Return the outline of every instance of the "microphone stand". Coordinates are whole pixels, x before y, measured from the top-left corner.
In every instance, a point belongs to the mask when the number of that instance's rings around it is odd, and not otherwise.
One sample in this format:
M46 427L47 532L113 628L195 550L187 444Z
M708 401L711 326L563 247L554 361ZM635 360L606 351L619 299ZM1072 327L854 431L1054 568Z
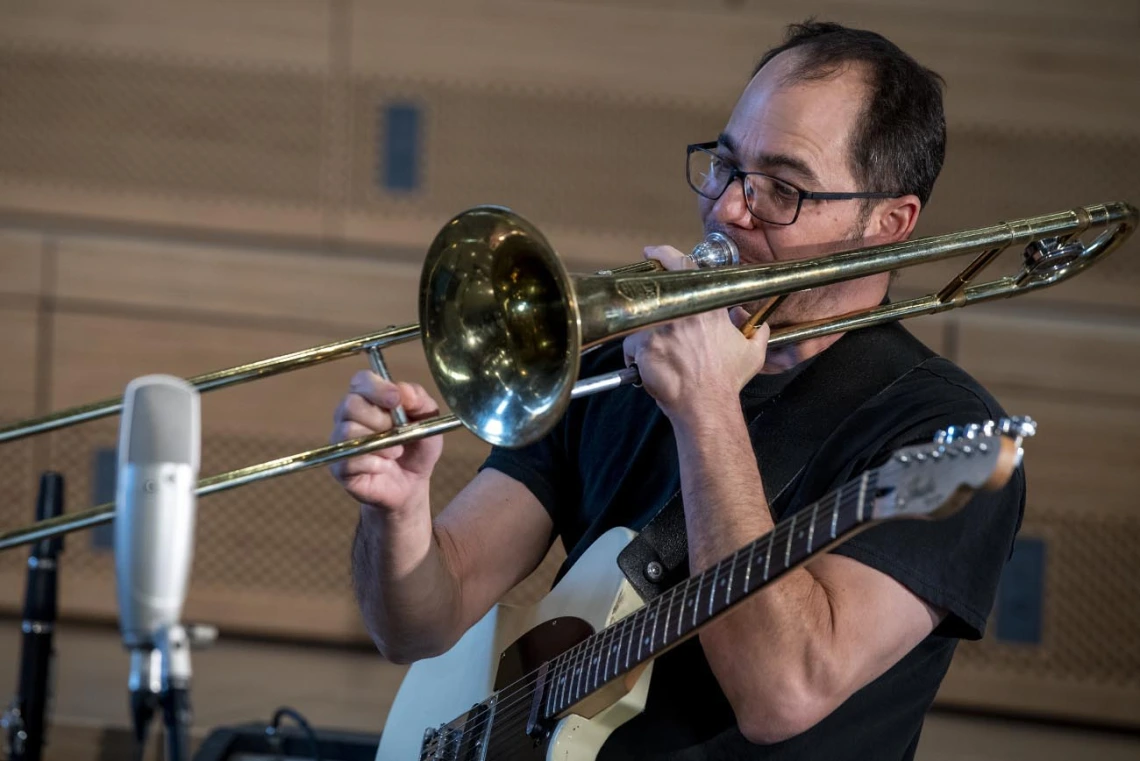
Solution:
M62 536L41 540L30 550L22 627L22 649L20 674L16 698L2 722L7 734L8 758L12 761L40 761L45 740L47 706L50 699L53 653L53 637L58 607L58 584L57 559L64 546ZM37 522L62 515L64 486L62 475L46 471L41 477L36 510Z
M130 668L128 684L129 692L129 701L135 745L135 757L141 759L145 757L147 739L151 722L158 707L161 690L162 655L159 650L149 646L140 646L130 648Z
M190 693L191 661L190 657L191 643L186 630L180 623L175 623L160 630L157 637L158 650L161 654L161 686L159 700L163 713L167 751L164 761L187 761L189 757L189 738L192 716Z

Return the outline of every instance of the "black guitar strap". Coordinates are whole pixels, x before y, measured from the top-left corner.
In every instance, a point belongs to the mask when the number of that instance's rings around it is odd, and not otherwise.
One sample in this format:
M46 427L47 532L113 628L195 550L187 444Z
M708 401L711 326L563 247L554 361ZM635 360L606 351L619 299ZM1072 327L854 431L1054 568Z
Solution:
M765 492L774 515L781 514L777 504L827 438L851 414L935 354L896 323L849 332L815 359L780 392L764 403L748 424L750 439L763 476ZM688 577L688 556L685 517L679 488L620 555L617 563L631 583L647 601Z

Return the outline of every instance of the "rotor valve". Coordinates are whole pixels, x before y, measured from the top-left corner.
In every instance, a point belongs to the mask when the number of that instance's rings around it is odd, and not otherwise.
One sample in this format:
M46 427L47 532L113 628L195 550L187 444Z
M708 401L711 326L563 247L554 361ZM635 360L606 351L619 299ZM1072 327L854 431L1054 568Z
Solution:
M1031 275L1046 275L1063 269L1081 257L1085 250L1085 245L1078 240L1064 241L1058 238L1043 238L1031 242L1026 247L1024 256L1027 273Z

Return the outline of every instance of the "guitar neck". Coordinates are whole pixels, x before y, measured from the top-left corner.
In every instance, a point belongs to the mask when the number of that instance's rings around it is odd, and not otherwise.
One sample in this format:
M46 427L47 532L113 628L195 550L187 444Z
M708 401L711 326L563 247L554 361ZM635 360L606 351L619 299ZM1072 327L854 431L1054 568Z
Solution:
M779 523L769 532L711 567L666 591L635 612L562 653L547 665L543 701L545 718L553 718L605 685L694 635L706 623L817 553L829 547L872 519L878 471L872 470Z

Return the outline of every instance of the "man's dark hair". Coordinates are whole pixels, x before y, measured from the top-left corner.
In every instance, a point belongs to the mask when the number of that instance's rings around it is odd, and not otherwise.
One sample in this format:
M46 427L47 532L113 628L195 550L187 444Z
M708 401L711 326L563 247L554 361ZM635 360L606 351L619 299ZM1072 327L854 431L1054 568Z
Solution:
M883 36L873 32L845 27L840 24L810 20L789 27L783 44L766 52L756 66L753 75L779 53L796 47L800 54L786 84L828 78L850 64L865 67L870 96L851 136L850 157L852 172L862 190L916 195L926 205L944 160L946 131L942 100L943 79L936 73L924 67Z

